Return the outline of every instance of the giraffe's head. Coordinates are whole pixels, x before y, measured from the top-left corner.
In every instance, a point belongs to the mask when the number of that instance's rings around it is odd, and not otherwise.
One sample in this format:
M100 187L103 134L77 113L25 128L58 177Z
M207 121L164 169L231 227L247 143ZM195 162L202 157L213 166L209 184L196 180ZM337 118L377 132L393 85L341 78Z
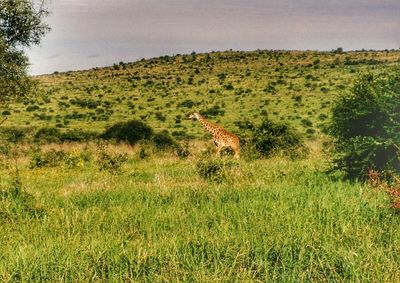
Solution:
M189 119L199 119L201 117L200 113L196 112L193 113L189 115Z

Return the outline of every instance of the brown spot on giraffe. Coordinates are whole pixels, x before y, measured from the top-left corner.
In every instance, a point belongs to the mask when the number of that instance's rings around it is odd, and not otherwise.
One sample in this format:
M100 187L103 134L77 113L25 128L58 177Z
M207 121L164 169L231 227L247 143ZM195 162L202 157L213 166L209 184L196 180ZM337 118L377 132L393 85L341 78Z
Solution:
M221 150L225 147L230 147L235 152L234 157L239 159L240 153L240 142L239 138L235 135L229 132L220 126L215 124L208 121L202 116L197 112L195 112L188 117L191 119L196 119L203 125L206 130L212 134L214 142L217 148L217 154L219 157Z

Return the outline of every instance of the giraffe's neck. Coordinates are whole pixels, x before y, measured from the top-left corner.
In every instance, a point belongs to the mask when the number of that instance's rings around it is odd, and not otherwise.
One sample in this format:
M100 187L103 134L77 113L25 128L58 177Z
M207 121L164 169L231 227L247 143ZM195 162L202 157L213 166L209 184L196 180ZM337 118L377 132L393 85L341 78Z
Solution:
M206 130L212 134L214 134L214 131L215 125L214 125L209 122L204 118L201 115L199 118L198 116L198 121L203 125Z

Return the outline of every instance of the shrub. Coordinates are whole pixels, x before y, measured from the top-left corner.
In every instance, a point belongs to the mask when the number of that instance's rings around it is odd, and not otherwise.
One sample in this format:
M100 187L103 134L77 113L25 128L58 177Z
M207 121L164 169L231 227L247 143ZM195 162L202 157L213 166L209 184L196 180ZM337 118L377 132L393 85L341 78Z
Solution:
M200 105L200 103L189 99L187 99L178 104L178 107L185 107L190 109L194 106L196 106Z
M28 106L26 109L27 112L31 112L35 111L39 109L39 106L35 105L30 105L32 106Z
M149 153L148 146L146 146L142 144L140 148L139 154L139 158L142 160L146 159L149 155Z
M343 170L348 178L354 178L365 179L366 175L369 170L381 171L390 171L400 174L400 161L399 157L400 145L400 71L390 76L384 75L376 77L370 74L361 76L355 84L350 95L342 95L337 102L332 111L332 122L330 128L330 132L334 139L334 164L333 169Z
M83 168L85 163L90 161L92 158L92 152L91 152L86 149L82 150L70 152L65 154L63 160L64 163L66 167L70 169L78 167Z
M197 162L196 166L197 172L202 179L209 181L220 183L224 181L228 178L229 169L231 169L235 163L231 160L217 159L212 159L210 160L201 160Z
M188 157L191 154L189 150L189 143L187 141L182 145L183 144L179 144L176 148L176 154L180 159L184 159Z
M278 123L274 122L267 118L265 118L261 124L257 126L248 121L241 122L237 122L236 125L243 130L248 130L242 138L245 143L245 147L256 150L262 157L267 157L279 153L289 156L293 158L302 156L307 153L307 150L302 137L299 133L286 124Z
M311 127L313 125L312 121L307 118L303 118L301 121L302 125L304 125L306 127Z
M66 155L64 151L60 150L55 150L53 149L47 152L42 152L39 148L35 148L32 154L29 167L32 169L34 168L49 167L55 167L61 165Z
M16 143L19 142L23 141L26 136L26 132L28 131L22 129L16 128L0 128L0 136L8 142Z
M165 122L166 120L166 116L164 115L160 112L156 112L155 115L156 119L162 122Z
M205 116L210 116L214 117L218 116L222 116L226 113L225 112L219 105L215 105L207 109L201 111L201 113Z
M80 130L78 129L74 129L65 132L60 135L60 140L63 141L70 141L81 142L93 140L97 138L98 137L98 133Z
M177 147L178 145L168 132L169 131L164 130L164 131L157 133L154 134L152 138L152 140L157 149L162 150L173 149Z
M107 140L113 139L119 142L126 142L132 145L136 144L141 140L147 140L151 138L153 134L153 131L151 127L140 121L136 120L132 120L127 122L121 122L117 123L110 127L106 129L100 137Z
M107 171L114 174L120 173L122 165L128 160L128 157L126 153L116 153L112 154L107 152L107 144L103 143L100 143L96 146L98 146L98 157L96 161L98 166L101 171Z
M51 127L47 127L45 128L40 128L39 131L38 129L34 135L34 140L37 142L46 142L50 143L55 142L60 142L61 139L59 138L63 135L61 133L57 128Z

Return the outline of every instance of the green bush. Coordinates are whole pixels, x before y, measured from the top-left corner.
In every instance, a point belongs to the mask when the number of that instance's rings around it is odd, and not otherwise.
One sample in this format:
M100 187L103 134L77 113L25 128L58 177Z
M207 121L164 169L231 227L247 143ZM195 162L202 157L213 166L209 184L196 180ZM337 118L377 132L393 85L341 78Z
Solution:
M255 125L251 122L247 121L235 123L245 134L241 137L245 144L243 147L248 149L252 149L258 152L261 157L267 157L279 153L292 158L302 156L307 153L307 149L304 143L302 136L296 131L286 124L278 123L274 122L267 118L266 117L260 125ZM252 154L250 155L257 156Z
M220 116L224 116L225 112L219 105L214 105L209 108L201 111L202 115L212 117Z
M123 165L128 159L128 157L126 153L114 153L114 154L107 152L107 144L103 143L99 143L97 146L98 152L97 164L100 170L103 171L107 171L111 173L116 174L120 173Z
M185 107L190 109L194 107L195 106L201 105L199 104L201 103L188 99L185 100L178 104L178 107Z
M74 141L78 142L89 141L97 138L98 134L94 132L88 132L76 129L69 130L65 132L61 132L58 128L52 127L42 128L38 129L34 135L34 141L44 143L57 143L67 141Z
M137 120L133 120L126 122L119 122L108 128L99 136L104 139L109 140L113 139L119 142L126 142L132 145L137 143L142 140L149 140L153 135L153 129L149 126L142 122Z
M36 105L31 105L27 107L26 110L28 112L32 112L37 110L41 108L40 107Z
M160 112L156 112L155 115L156 119L162 122L165 122L166 120L166 116L164 115Z
M92 152L91 152L86 149L82 150L66 153L63 159L63 162L66 167L70 169L79 167L83 168L85 164L86 163L90 162L92 158Z
M334 139L334 151L335 155L333 169L343 170L348 178L353 178L366 179L368 170L372 170L400 173L400 161L399 157L400 135L400 72L390 75L382 75L375 77L370 74L361 76L354 86L350 95L342 95L337 102L332 111L332 122L330 128L330 132Z
M178 146L176 142L166 130L156 133L155 134L151 127L140 121L133 120L128 122L121 122L114 125L107 129L100 137L107 140L114 140L118 142L126 142L132 145L136 144L139 142L143 141L152 143L157 150L174 150Z
M18 128L2 128L4 127L0 128L0 137L4 139L5 141L13 143L21 142L26 138L27 130Z
M77 129L72 129L74 130L69 130L61 134L60 139L62 141L70 141L81 142L93 140L97 138L98 137L98 133L94 132L85 131Z
M213 182L220 183L227 180L229 175L229 170L236 164L231 159L227 160L223 159L218 159L202 160L204 159L197 161L196 166L197 172L202 179Z
M35 132L34 137L35 142L42 142L53 143L60 142L62 134L61 133L57 128L52 127L48 127L44 128L41 128Z
M183 159L187 158L191 154L189 150L189 144L186 140L186 142L182 144L178 144L178 145L175 150L177 156L181 159Z
M92 153L87 150L71 152L66 152L62 150L58 150L52 149L50 151L44 152L38 147L37 147L32 150L31 157L29 166L32 170L33 168L50 167L65 166L69 168L83 167L84 163L86 163L90 161L92 157Z
M164 130L164 131L157 133L154 134L152 138L152 140L154 143L154 144L158 150L164 150L173 149L177 147L178 145L168 132L169 131Z
M38 148L37 148L33 150L31 157L30 164L30 168L53 167L59 166L64 159L66 155L64 151L60 150L55 150L53 149L47 152L43 152Z

